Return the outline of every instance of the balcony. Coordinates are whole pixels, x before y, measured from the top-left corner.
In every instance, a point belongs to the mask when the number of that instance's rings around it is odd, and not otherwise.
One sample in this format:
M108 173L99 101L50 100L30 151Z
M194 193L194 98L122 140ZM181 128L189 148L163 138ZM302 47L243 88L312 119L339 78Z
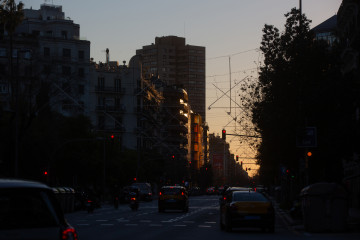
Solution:
M126 90L124 89L126 88L112 87L107 87L99 86L95 86L95 93L99 93L112 94L119 94L124 95Z

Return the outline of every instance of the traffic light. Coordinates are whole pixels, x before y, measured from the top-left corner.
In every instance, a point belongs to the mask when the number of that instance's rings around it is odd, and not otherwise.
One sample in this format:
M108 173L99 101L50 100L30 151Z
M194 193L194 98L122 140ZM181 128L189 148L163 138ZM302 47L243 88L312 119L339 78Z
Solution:
M236 160L238 163L239 158L238 154L237 156L236 154Z
M308 151L307 154L308 157L311 157L312 156L312 152L310 151Z
M111 136L110 134L110 139L112 144L114 144L115 135L113 133Z
M222 139L225 140L226 140L226 131L224 128L222 131Z
M48 175L48 171L45 170L43 173L44 176L47 176Z

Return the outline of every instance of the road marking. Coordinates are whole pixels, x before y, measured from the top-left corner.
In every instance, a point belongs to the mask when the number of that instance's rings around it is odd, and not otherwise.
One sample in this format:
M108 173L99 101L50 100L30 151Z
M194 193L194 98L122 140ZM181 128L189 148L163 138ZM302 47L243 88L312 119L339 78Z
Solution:
M125 224L125 226L138 226L138 224Z
M216 224L216 222L205 222L205 224Z
M211 228L211 226L207 225L200 225L197 227L204 228Z

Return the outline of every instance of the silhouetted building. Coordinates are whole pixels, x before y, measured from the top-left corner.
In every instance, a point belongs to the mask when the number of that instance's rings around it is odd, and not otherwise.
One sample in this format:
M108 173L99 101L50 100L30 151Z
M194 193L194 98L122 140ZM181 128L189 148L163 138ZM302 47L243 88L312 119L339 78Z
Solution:
M137 50L136 53L142 55L143 59L143 69L146 74L159 76L168 86L176 84L176 85L181 86L188 92L189 98L189 103L195 113L200 113L204 122L206 118L205 105L206 92L205 75L205 47L196 46L185 44L185 38L173 36L168 36L164 37L155 37L155 43L147 46L143 46L142 49Z

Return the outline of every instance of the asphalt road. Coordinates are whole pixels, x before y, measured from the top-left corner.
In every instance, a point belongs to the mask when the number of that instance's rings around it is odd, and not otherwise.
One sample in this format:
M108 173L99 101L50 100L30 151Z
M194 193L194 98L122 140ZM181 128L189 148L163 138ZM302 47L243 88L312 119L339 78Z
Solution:
M235 229L231 232L221 231L219 225L219 207L218 203L219 197L215 195L213 196L198 196L190 197L189 207L189 212L185 213L180 211L167 211L163 213L158 213L157 201L147 202L141 202L140 207L138 211L132 211L127 204L119 205L119 209L114 209L111 205L106 205L90 214L84 211L67 214L66 217L70 224L75 227L78 232L80 240L93 240L97 239L106 240L134 239L159 240L165 239L174 240L187 239L185 240L199 239L203 240L228 239L309 239L360 239L359 233L349 233L333 234L329 233L317 234L308 233L288 224L280 211L277 211L275 233L264 233L259 229L254 228L239 229Z

